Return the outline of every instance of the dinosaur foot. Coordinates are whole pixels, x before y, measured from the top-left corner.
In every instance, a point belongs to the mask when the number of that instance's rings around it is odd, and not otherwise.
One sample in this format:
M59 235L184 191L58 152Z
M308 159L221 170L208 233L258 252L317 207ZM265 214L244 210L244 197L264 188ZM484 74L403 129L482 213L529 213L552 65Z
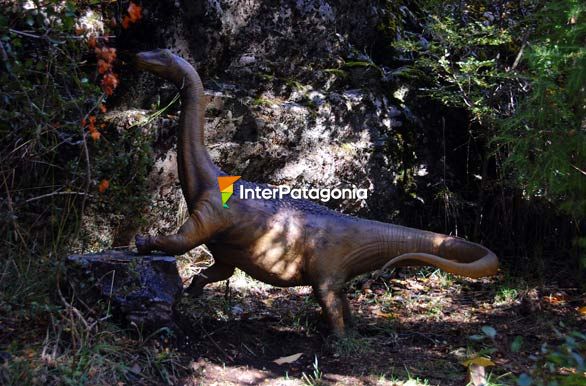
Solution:
M139 254L148 254L153 250L150 246L150 236L148 236L136 235L135 239L135 243Z

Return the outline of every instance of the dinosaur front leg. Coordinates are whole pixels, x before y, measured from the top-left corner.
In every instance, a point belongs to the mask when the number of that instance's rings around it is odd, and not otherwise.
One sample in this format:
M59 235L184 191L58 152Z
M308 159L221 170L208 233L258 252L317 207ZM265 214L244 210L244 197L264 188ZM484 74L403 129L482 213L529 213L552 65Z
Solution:
M191 284L186 291L191 295L196 297L201 295L205 286L211 283L220 281L225 280L232 276L234 272L235 268L234 266L217 262L216 261L213 265L195 276Z
M322 284L320 285L314 286L314 292L324 312L329 325L335 335L340 337L345 335L345 317L349 317L349 308L342 288L326 284Z
M162 236L136 236L136 245L137 249L140 254L147 254L154 250L158 250L171 255L179 255L185 253L208 240L214 233L217 227L215 223L204 221L208 216L203 216L201 212L195 211L189 218L180 228L177 234Z

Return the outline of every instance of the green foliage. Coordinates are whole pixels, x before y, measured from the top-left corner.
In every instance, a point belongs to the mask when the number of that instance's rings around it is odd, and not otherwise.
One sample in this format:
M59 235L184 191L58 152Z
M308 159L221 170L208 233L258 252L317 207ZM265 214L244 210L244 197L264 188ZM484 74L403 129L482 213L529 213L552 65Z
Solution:
M419 9L412 16L421 32L404 34L393 45L400 54L412 60L410 64L396 71L397 75L419 86L419 95L439 101L446 106L455 107L467 112L471 118L470 135L488 144L499 169L502 187L512 187L528 200L546 200L561 212L572 219L578 229L586 217L586 81L586 24L584 20L586 5L578 0L533 1L518 3L503 1L443 2L425 0L416 3ZM586 271L585 237L576 237L573 253L582 271Z
M586 336L578 332L572 332L566 335L562 334L556 330L556 336L562 341L556 345L549 345L545 342L542 346L539 355L529 373L524 373L518 378L517 383L520 386L527 386L531 385L542 386L556 385L563 386L576 386L586 384Z
M459 107L469 111L473 119L489 125L494 119L508 110L507 102L502 100L503 88L509 89L513 87L514 76L505 71L506 61L512 54L518 42L514 37L515 31L497 24L492 13L488 12L488 3L477 6L467 4L465 10L468 21L462 22L453 8L434 1L420 2L419 21L423 33L409 36L394 43L395 49L414 60L413 65L399 72L399 76L416 81L424 95L438 100L447 106Z
M100 213L115 213L123 217L125 221L132 221L137 225L143 225L141 215L149 200L147 182L147 178L154 162L152 146L153 140L153 131L149 132L138 127L123 130L118 133L111 131L108 140L96 147L93 153L94 159L94 168L99 176L103 176L110 181L109 188L93 203Z
M586 50L584 43L586 38L585 5L579 1L553 1L548 3L535 15L536 31L530 41L524 61L528 66L523 74L530 79L531 90L513 116L503 120L501 132L494 141L507 147L510 155L505 164L513 171L528 195L543 196L559 204L561 209L578 219L586 218L586 89Z
M516 384L520 386L528 386L532 385L539 386L564 386L583 385L586 381L586 336L582 333L575 331L571 331L563 333L554 328L555 337L557 341L553 344L543 343L538 353L528 356L533 363L528 372L519 375L515 377ZM475 348L470 350L475 352L474 356L491 355L497 352L506 353L512 357L519 357L525 354L522 351L524 345L522 336L516 336L508 347L500 343L497 338L498 332L491 326L483 326L481 334L469 336ZM560 323L560 327L564 329L564 325Z
M48 288L54 289L57 266L55 258L78 228L80 210L90 196L93 183L91 172L90 147L81 124L82 119L97 108L102 99L100 89L91 81L96 69L85 64L86 46L75 34L76 10L73 3L49 2L40 9L20 1L4 7L0 23L0 82L2 89L0 100L0 184L3 197L0 201L0 230L4 236L4 244L0 251L0 268L4 274L0 278L1 301L26 303L36 301L47 301Z
M83 65L86 48L74 34L74 7L70 4L60 8L55 0L40 11L36 8L28 9L18 2L5 10L5 17L0 18L1 63L0 82L2 86L2 97L0 101L0 133L2 190L10 196L8 202L2 202L10 215L1 219L0 227L16 227L20 224L27 225L37 221L42 221L40 232L31 234L34 238L57 241L52 247L57 248L60 240L57 236L75 222L66 221L72 210L87 197L90 184L88 150L85 144L84 133L80 123L84 116L96 109L101 100L99 88L91 81L92 71ZM31 240L26 240L28 245L35 245Z
M482 1L472 2L460 8L430 0L419 2L421 33L396 42L394 47L413 59L413 64L398 74L421 83L424 94L449 106L458 107L468 111L473 119L482 124L477 134L483 136L499 147L499 153L505 157L504 166L514 178L514 184L523 190L527 197L541 196L557 204L561 210L578 219L586 218L586 135L585 104L586 62L584 13L586 6L578 0L545 2L542 6L533 1L516 7L506 2L497 3ZM499 4L504 11L500 16L490 9Z
M96 305L91 309L63 296L57 287L66 288L67 284L62 278L61 261L70 242L77 239L82 212L90 205L126 215L140 207L143 196L138 193L146 182L146 176L152 162L148 135L136 128L118 132L105 127L100 139L92 138L87 122L91 116L98 116L95 131L100 124L100 108L107 98L98 85L101 76L97 70L95 55L86 36L79 34L80 17L83 12L89 22L107 18L108 6L100 2L44 1L21 1L3 3L0 18L0 226L4 241L0 254L0 326L10 332L1 335L0 349L11 358L0 367L0 384L92 384L141 383L148 378L169 384L176 380L175 354L127 338L122 331L108 322L110 314ZM103 179L110 179L110 188L100 193L98 186ZM93 6L100 6L100 12L86 12Z

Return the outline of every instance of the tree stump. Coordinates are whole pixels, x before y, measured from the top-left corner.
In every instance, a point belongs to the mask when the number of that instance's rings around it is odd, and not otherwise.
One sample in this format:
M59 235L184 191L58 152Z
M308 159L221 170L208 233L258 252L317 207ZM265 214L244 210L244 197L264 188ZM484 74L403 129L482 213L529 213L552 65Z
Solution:
M110 250L98 253L68 256L67 263L67 275L76 297L91 306L100 302L108 304L114 317L129 323L134 322L143 330L152 331L165 327L176 329L174 310L176 303L182 292L182 283L177 269L175 257L162 255L138 255L134 252Z

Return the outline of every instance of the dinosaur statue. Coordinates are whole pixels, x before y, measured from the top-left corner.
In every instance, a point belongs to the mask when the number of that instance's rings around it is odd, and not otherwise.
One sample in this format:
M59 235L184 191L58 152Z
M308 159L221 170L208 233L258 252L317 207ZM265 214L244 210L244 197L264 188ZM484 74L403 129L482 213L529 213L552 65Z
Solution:
M441 234L344 215L309 201L286 197L280 200L241 200L235 195L230 201L229 210L223 207L217 177L226 175L212 161L204 144L204 117L206 102L202 83L197 72L188 62L166 50L159 50L137 53L135 63L137 68L151 72L175 84L180 90L182 105L179 124L178 145L178 171L182 190L188 206L189 217L176 234L163 236L136 236L136 245L139 253L144 254L157 250L170 254L182 254L204 243L208 246L216 262L194 278L187 292L194 295L200 294L206 284L228 279L237 267L260 281L280 287L311 285L332 330L337 335L342 336L351 320L349 307L344 292L345 283L355 276L375 270L400 266L429 265L457 275L475 278L492 275L497 272L498 260L495 254L479 244ZM239 180L234 187L254 188L262 185Z

